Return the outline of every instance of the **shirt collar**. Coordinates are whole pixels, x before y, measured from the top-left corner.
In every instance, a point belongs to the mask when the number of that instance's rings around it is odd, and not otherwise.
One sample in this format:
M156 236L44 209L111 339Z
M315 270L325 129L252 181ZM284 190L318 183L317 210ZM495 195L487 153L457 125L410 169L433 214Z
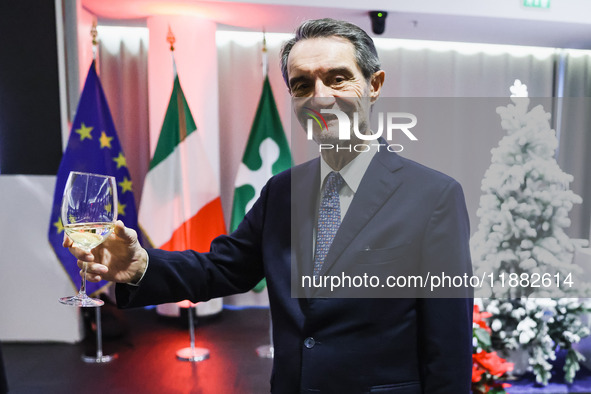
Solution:
M339 171L348 187L354 192L355 194L364 175L367 170L372 159L378 150L370 145L370 149L366 152L359 153L355 158ZM320 164L321 179L320 188L323 187L325 179L330 172L334 171L325 161L321 155L321 166Z

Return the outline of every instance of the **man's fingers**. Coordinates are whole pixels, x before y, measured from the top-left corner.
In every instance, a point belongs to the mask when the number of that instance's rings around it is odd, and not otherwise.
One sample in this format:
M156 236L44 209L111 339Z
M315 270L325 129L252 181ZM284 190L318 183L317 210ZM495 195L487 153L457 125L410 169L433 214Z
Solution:
M137 240L137 236L136 232L132 229L125 227L124 223L120 220L117 220L116 225L115 223L114 233L120 238L129 243L131 243Z
M66 235L64 234L63 246L67 248L71 247L73 244L72 240Z
M77 260L77 264L80 269L80 276L83 277L84 273L84 265L86 264L86 280L92 282L98 282L102 280L102 275L108 271L107 267L101 264L97 263L87 263L83 261Z
M69 249L73 256L77 258L79 260L90 262L94 261L95 258L93 254L89 252L87 252L79 248L74 247L70 245Z
M86 279L87 281L94 282L98 282L102 280L102 278L100 275L96 275L88 274L87 272ZM81 269L80 274L81 278L83 276L83 272Z
M104 265L97 263L87 262L86 265L87 274L92 275L102 275L108 272L108 268ZM78 267L82 270L84 269L84 261L78 260L77 263Z
M79 248L75 247L73 242L72 242L70 238L64 235L64 237L63 246L69 249L73 256L77 258L79 260L90 261L94 261L94 255Z

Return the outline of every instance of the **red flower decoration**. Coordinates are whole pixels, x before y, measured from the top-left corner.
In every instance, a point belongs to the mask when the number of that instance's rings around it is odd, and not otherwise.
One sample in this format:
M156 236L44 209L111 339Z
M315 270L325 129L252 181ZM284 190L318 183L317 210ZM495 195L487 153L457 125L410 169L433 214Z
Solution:
M490 352L482 351L476 354L473 354L473 361L481 366L489 373L493 376L498 377L513 369L514 364L506 361L506 360L498 356L496 352Z
M511 386L507 383L500 383L495 381L507 372L513 370L513 364L498 356L496 352L489 352L489 345L477 353L473 354L472 383L472 393L481 394L487 393L491 390L498 394L502 393L506 393L504 389ZM493 315L488 312L480 312L479 306L475 305L473 312L473 322L479 327L487 332L490 337L491 330L485 320ZM480 349L474 348L475 351Z
M485 372L485 370L480 368L478 364L474 363L473 365L472 374L472 382L475 383L479 382L482 378L482 374L486 373Z
M473 316L473 322L477 324L488 332L490 333L491 329L489 328L487 323L483 320L492 316L492 313L488 312L480 312L479 307L478 305L474 305Z

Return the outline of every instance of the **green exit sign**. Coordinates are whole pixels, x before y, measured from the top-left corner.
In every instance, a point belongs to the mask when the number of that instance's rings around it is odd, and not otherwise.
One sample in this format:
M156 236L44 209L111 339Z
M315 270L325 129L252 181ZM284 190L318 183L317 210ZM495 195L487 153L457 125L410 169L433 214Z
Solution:
M550 0L523 0L523 4L525 7L538 8L543 8L547 9L550 8Z

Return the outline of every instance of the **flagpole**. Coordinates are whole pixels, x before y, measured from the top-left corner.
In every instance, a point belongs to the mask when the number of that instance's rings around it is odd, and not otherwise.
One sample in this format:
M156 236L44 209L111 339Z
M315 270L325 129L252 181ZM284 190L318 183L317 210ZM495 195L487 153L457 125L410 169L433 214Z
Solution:
M97 29L97 22L95 18L92 25L90 34L92 38L92 48L93 60L96 60L97 50L97 38L98 34Z
M187 300L188 304L187 308L190 340L190 346L180 349L176 353L176 358L181 361L199 362L208 359L210 354L209 350L205 348L200 348L195 346L195 331L194 316L196 312L195 304ZM169 24L166 40L169 43L173 67L173 80L178 76L177 72L176 63L174 57L174 44L176 40L171 28ZM178 303L181 308L183 303ZM185 240L185 244L188 244L188 240Z
M96 332L96 336L97 348L95 356L90 356L82 355L82 360L87 363L107 363L117 358L119 354L115 353L110 355L104 355L103 352L102 329L101 312L101 306L94 307L95 311ZM98 32L97 31L97 24L96 19L93 22L90 34L92 38L92 43L93 61L96 61L97 49L98 42L97 41Z
M263 80L267 77L268 71L268 55L266 39L266 33L264 28L263 27L263 31L262 52L262 64L263 76Z
M170 24L168 27L168 31L166 41L170 44L170 48L171 56L173 67L173 81L176 76L177 76L177 72L176 63L174 57L174 53L175 47L174 49L174 44L176 40L174 34L171 29Z
M273 332L272 323L271 317L269 312L269 337L270 339L269 344L258 346L256 350L258 357L263 358L274 358ZM262 61L263 81L267 78L268 72L268 54L265 29L263 27L262 55Z

